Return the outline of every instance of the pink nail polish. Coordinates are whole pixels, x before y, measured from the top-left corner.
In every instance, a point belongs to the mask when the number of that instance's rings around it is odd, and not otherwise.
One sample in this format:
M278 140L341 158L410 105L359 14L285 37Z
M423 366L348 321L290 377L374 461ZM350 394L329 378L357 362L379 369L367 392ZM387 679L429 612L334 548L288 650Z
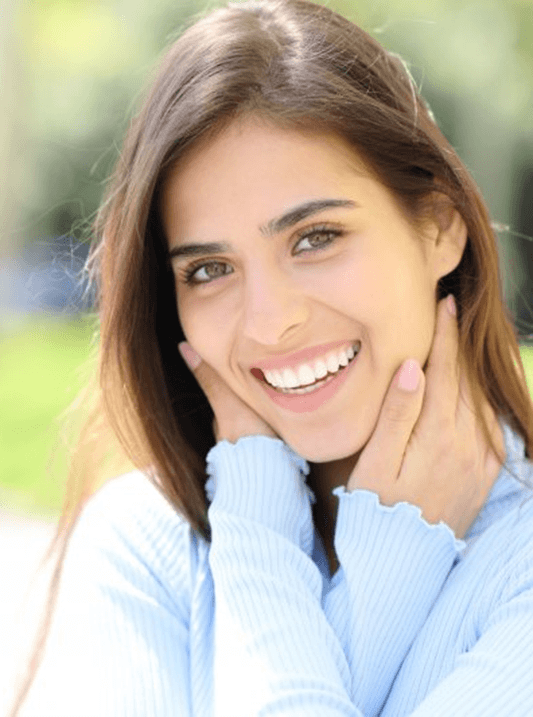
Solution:
M456 316L457 313L455 300L453 295L449 294L447 298L447 307L449 312L452 316Z
M419 365L417 361L413 359L411 359L404 362L398 375L397 384L400 389L409 392L414 392L418 387L420 378L419 369Z
M182 342L178 344L178 348L184 360L192 371L196 369L201 362L201 358L190 346L187 342Z

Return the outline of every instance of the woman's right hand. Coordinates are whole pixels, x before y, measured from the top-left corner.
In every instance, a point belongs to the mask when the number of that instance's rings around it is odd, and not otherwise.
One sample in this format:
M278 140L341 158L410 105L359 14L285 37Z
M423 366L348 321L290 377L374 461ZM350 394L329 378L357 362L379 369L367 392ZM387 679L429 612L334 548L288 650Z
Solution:
M255 435L262 435L275 438L280 438L269 425L233 391L217 372L205 362L201 358L187 342L181 342L178 347L184 360L194 375L210 404L214 414L213 423L213 433L217 443L224 439L234 443L241 437Z
M374 432L363 450L347 483L347 490L366 489L376 492L382 504L389 506L404 501L420 507L424 518L430 523L445 522L458 538L462 538L479 513L499 473L501 462L488 445L479 422L474 412L470 389L465 370L460 365L458 350L458 329L454 302L448 302L449 297L439 302L434 339L425 376L418 363L413 361L409 365L411 377L418 375L418 386L413 390L402 390L398 384L399 371L393 379L384 400ZM485 398L483 410L496 447L503 452L502 434L494 411Z

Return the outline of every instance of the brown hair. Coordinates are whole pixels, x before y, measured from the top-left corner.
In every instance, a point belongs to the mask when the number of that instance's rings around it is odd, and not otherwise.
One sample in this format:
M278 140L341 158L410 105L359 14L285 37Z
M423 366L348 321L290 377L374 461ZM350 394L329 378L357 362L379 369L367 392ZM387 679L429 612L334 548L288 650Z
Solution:
M209 539L204 489L206 453L215 443L212 428L213 411L176 348L184 338L177 315L174 281L158 211L160 192L169 171L199 139L213 136L238 117L252 112L284 128L332 130L350 142L414 220L420 216L429 199L438 192L460 212L468 228L468 241L459 267L439 282L437 300L453 292L458 304L461 348L473 383L476 410L490 440L481 409L482 397L524 438L529 457L533 447L533 413L514 328L503 302L496 241L482 197L466 169L438 128L402 62L354 24L328 8L303 0L251 0L227 5L199 19L182 34L163 59L146 100L126 136L123 150L96 223L96 241L90 258L91 269L97 281L100 322L99 376L103 411L134 465L155 473L165 494L194 529ZM64 515L60 530L73 524L90 490L78 490L79 497Z

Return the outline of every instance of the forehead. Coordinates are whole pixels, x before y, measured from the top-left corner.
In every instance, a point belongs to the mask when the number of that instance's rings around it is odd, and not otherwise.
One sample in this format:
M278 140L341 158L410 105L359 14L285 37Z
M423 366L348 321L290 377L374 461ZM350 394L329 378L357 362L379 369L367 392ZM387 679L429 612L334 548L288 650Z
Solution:
M236 121L218 131L214 137L208 137L197 142L173 167L163 187L163 202L179 203L182 207L196 203L205 205L205 200L214 201L216 196L235 194L235 198L249 194L255 185L259 192L266 184L279 185L280 193L294 186L305 195L312 195L315 187L322 192L325 185L331 184L333 188L348 176L356 174L368 176L370 172L357 152L345 139L331 132L281 128L254 117Z
M336 152L347 161L348 165L360 168L364 165L358 151L343 136L326 127L321 127L310 120L303 121L299 126L284 125L250 112L229 122L221 122L205 135L197 140L180 161L180 165L184 166L203 154L222 149L250 143L256 145L258 149L266 146L273 149L272 141L278 144L285 150L290 149L296 152L300 149L308 149L313 146L317 151L320 144L332 153Z

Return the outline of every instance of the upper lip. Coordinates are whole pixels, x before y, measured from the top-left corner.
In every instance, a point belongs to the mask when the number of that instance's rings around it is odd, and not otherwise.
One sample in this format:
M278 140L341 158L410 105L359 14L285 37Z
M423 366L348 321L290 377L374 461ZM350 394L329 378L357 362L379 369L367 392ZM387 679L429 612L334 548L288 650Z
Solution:
M323 356L329 352L338 348L354 344L356 340L342 340L303 349L294 353L285 355L281 357L273 358L254 362L252 368L259 368L264 372L268 370L277 370L285 368L296 368L299 364L308 363L315 359Z

